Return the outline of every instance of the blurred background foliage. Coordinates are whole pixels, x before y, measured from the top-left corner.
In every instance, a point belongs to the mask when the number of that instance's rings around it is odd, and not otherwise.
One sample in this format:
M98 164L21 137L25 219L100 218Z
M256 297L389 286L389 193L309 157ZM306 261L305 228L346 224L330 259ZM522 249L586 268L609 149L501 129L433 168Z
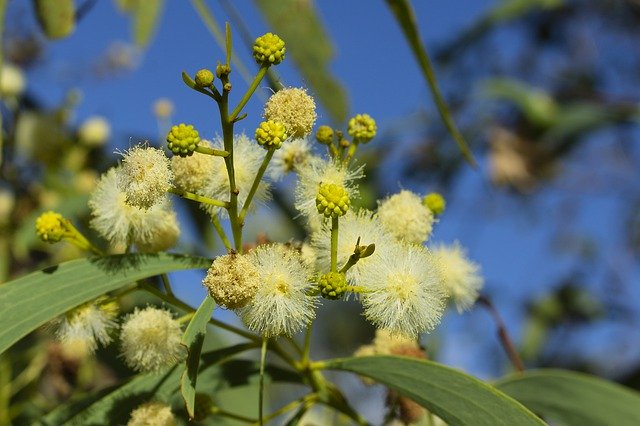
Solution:
M442 191L449 205L434 236L435 241L459 239L483 268L487 282L485 292L502 315L528 367L562 367L603 375L640 390L640 256L640 152L639 135L640 3L634 0L498 0L482 2L462 25L437 37L421 37L429 51L443 94L454 119L478 161L478 168L468 166L441 120L408 47L397 45L410 59L403 63L375 67L360 57L359 73L380 80L375 90L368 88L371 98L384 97L403 76L400 67L412 68L410 83L421 96L421 103L400 112L389 102L387 115L379 118L380 136L363 151L361 159L369 168L360 204L375 208L374 200L405 187L422 193ZM34 218L50 208L61 212L89 235L86 201L98 175L117 160L112 152L144 138L160 145L168 125L208 116L199 102L176 113L177 99L159 99L140 113L140 126L133 128L119 115L91 118L77 84L87 92L105 81L126 82L128 88L147 86L149 69L144 67L164 31L209 58L207 63L189 63L170 45L163 61L151 66L193 70L214 62L225 20L233 26L238 87L256 70L248 53L254 36L264 28L279 33L287 43L290 67L269 75L269 86L304 81L321 106L321 124L344 125L346 118L366 107L368 100L355 98L357 75L335 72L336 54L350 33L335 28L354 27L372 12L393 23L394 17L384 2L357 1L345 7L342 23L324 19L334 14L326 3L303 0L235 2L229 0L193 1L175 6L162 1L116 0L120 15L96 16L105 7L96 1L59 1L74 13L52 14L50 1L9 2L2 42L2 155L0 190L0 281L23 275L29 271L83 255L69 245L46 246L33 235ZM0 381L11 377L23 384L13 395L0 394L0 404L23 399L30 410L46 411L70 396L74 387L83 391L105 387L128 374L116 359L114 348L95 359L79 359L64 353L41 332L25 340L0 359ZM449 313L442 327L423 341L431 357L483 377L497 377L510 369L489 314L478 308L462 317ZM325 305L319 314L322 327L316 327L315 357L344 356L370 341L373 332L360 317L358 305ZM274 205L249 224L250 240L303 239L304 233L291 206L292 179L274 187ZM129 41L115 40L91 59L68 56L61 65L55 45L75 38L89 19L116 19L130 27ZM194 206L176 200L184 230L179 250L210 257L221 252L207 221ZM213 38L185 41L171 24L178 18L165 10L171 6L195 12ZM203 295L197 276L182 276L184 296L196 306ZM37 79L53 68L65 94L52 101L50 84ZM433 23L428 5L415 4L418 30L425 31ZM360 390L356 404L366 405L376 390ZM114 102L125 104L138 92L123 90ZM257 122L261 108L256 101L249 118ZM141 301L132 299L124 311ZM388 46L378 46L383 57ZM90 38L75 43L92 44Z

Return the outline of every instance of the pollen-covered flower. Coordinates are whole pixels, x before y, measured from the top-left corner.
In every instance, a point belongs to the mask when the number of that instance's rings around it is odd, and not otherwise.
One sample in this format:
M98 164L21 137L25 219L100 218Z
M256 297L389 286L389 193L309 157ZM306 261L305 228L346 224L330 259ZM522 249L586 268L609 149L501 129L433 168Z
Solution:
M234 135L234 158L235 180L238 191L238 202L241 207L246 200L256 175L262 163L264 151L260 148L245 135ZM200 194L218 200L229 201L229 180L223 157L214 157L214 164L209 177ZM269 186L266 182L261 181L253 198L252 207L269 198ZM202 208L211 215L216 215L220 211L222 215L227 215L226 210L219 207L202 204ZM214 149L224 150L222 139L216 139L213 144Z
M394 249L388 251L365 269L361 276L360 285L367 289L362 295L365 317L375 325L392 333L414 338L419 333L432 330L440 321L446 296L434 258L428 250L421 246L398 243Z
M323 160L319 159L311 162L299 170L299 181L295 190L295 206L299 211L312 220L318 218L318 211L316 205L316 198L321 185L324 184L332 184L345 189L347 195L352 202L357 197L358 193L356 181L364 176L363 171L363 167L353 168L348 168L329 160Z
M78 132L79 141L83 144L89 147L95 147L104 145L109 139L111 135L111 128L108 121L104 117L98 116L93 116L86 119L79 127Z
M139 251L143 253L154 253L168 250L176 244L180 235L180 229L176 213L173 211L163 211L164 218L158 222L157 226L149 237L149 238L143 241L137 241L136 245Z
M411 355L418 358L424 358L424 352L420 347L418 341L415 336L411 337L407 337L402 335L393 334L386 330L379 329L376 330L373 342L369 345L362 346L353 354L356 356L385 355Z
M37 218L35 223L36 233L41 240L46 242L53 243L59 242L68 232L68 226L65 218L61 214L51 211L46 211Z
M371 256L362 258L346 272L346 277L359 286L361 272L370 265L376 262L379 257L395 245L394 237L382 226L378 218L370 211L362 209L357 212L350 211L340 219L340 230L338 234L337 257L338 268L342 267L353 253L359 238L361 246L375 244L375 251ZM330 268L331 238L331 224L327 223L311 235L311 244L317 257L317 269L322 272L327 272Z
M306 166L309 162L314 160L308 140L304 139L295 139L285 144L275 152L269 165L268 173L273 180L277 180L281 179L290 172L297 171Z
M435 260L438 264L445 290L455 303L459 313L469 309L475 302L484 283L483 277L480 274L480 266L468 259L464 248L457 241L450 246L442 245L437 245L431 249Z
M160 202L147 209L134 206L126 202L126 195L120 189L118 185L118 175L117 168L112 168L101 177L93 192L88 203L92 216L90 224L101 236L115 246L126 246L130 244L144 245L149 244L156 240L157 230L162 228L167 220L167 213L171 211L169 199L166 197Z
M267 33L255 39L253 47L253 55L257 63L264 65L278 65L285 57L285 52L286 50L284 41L276 35L272 33Z
M304 88L295 88L291 87L282 89L271 96L265 105L264 111L264 115L265 120L271 120L282 123L285 127L290 137L297 138L301 138L307 136L311 131L317 117L315 101L307 92Z
M171 161L171 166L173 173L175 186L184 191L196 193L200 193L205 186L215 167L220 165L214 156L197 153L189 157L172 156ZM211 142L202 139L198 145L203 147L212 148ZM224 169L224 164L221 165Z
M349 120L348 127L348 134L353 137L354 142L363 143L367 143L376 136L377 128L375 120L367 114L359 114Z
M142 310L136 308L133 313L128 315L122 326L120 335L122 356L129 367L142 372L157 371L174 364L186 355L185 347L181 343L182 330L179 323L172 318L172 314L167 310L149 306Z
M206 276L203 281L203 285L207 288L211 297L215 300L217 304L225 308L232 309L243 308L254 297L260 284L260 276L253 263L249 260L246 255L231 253L216 258L209 269Z
M118 326L114 320L117 313L117 305L113 302L106 303L102 298L98 300L81 305L66 313L62 319L58 321L58 327L55 333L58 340L65 346L73 346L76 350L86 353L93 353L97 349L98 344L105 345L109 344L112 339L110 334Z
M170 166L170 161L161 150L146 146L136 146L125 153L121 166L118 170L118 185L125 194L127 202L135 206L148 209L166 197L166 193L171 187L173 176Z
M315 298L308 294L314 285L308 280L308 273L299 253L281 245L263 245L250 252L249 259L254 265L259 274L261 283L255 296L246 306L239 311L240 316L248 328L266 337L271 337L281 335L291 335L303 328L315 317Z
M422 202L421 198L416 194L407 190L402 191L387 198L379 203L377 213L383 226L398 239L410 243L421 244L428 240L431 233L434 220L433 214Z
M148 402L141 405L131 412L127 426L174 426L178 424L171 410L171 407L161 402Z

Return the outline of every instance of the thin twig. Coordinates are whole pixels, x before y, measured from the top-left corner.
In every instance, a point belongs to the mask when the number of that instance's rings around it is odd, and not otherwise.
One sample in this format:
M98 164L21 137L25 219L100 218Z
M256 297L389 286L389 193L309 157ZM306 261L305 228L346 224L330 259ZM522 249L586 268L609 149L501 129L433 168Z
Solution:
M490 299L486 296L480 295L477 300L477 303L485 307L489 312L493 318L496 324L498 337L505 351L511 362L518 372L522 373L524 370L524 365L522 360L517 352L513 343L508 333L505 325L499 313L494 306Z

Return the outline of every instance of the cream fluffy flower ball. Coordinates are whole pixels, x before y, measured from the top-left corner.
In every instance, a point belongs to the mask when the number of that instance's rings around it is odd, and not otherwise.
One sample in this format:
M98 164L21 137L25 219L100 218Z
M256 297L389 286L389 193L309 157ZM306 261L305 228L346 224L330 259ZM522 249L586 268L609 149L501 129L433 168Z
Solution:
M271 96L265 104L264 115L265 120L272 120L283 124L289 136L296 138L304 137L310 133L316 120L316 108L314 99L302 88L283 88Z
M127 365L135 370L144 372L159 371L176 363L186 355L186 349L181 343L182 331L179 323L172 318L172 314L167 310L150 306L141 310L136 308L134 312L128 315L121 328L121 349L122 355Z
M377 213L382 225L399 240L404 241L408 243L421 244L427 241L432 231L432 226L434 222L434 217L431 211L423 205L421 198L416 194L407 190L402 191L387 198L379 203Z
M127 151L124 155L121 166L118 170L118 184L121 190L125 193L127 202L138 207L147 209L166 198L167 192L172 186L173 174L170 167L170 162L162 150L146 146L136 146Z
M190 192L201 194L203 189L206 185L209 177L216 173L215 168L221 166L224 170L224 163L216 160L215 156L195 152L192 156L182 157L175 155L171 158L171 166L174 176L174 182L179 189ZM211 142L205 140L201 140L199 146L212 148Z
M249 260L247 255L231 253L216 258L209 269L203 283L218 305L230 309L234 309L241 308L248 304L255 295L260 285L260 275L253 263Z
M484 279L480 274L480 266L468 259L465 249L457 242L449 246L441 244L432 248L432 252L435 259L438 264L444 286L448 294L455 303L459 313L469 309L475 302L484 283Z
M131 412L127 426L175 426L177 423L170 406L160 402L150 402L143 404Z

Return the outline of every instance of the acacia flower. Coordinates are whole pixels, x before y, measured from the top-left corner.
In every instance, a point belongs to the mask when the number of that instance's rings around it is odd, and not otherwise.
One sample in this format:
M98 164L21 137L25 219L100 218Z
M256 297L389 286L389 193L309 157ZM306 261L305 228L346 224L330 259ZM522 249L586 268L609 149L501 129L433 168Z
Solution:
M127 202L135 206L148 209L166 197L167 192L171 187L173 176L170 166L170 161L161 150L146 146L137 146L125 152L121 166L118 170L118 185L125 194Z
M434 220L433 213L423 204L421 198L416 194L407 190L402 191L387 198L379 203L377 213L383 226L399 240L416 244L421 244L427 241L432 231Z
M284 88L273 94L266 103L263 116L267 120L272 120L283 124L287 130L287 133L294 138L301 138L309 135L316 120L316 107L314 99L307 92L304 88L291 88Z
M103 298L98 300L80 305L65 314L63 318L58 321L58 327L55 333L58 340L65 346L73 346L75 349L85 353L94 353L99 344L106 346L112 341L111 332L118 326L114 320L117 313L117 306L114 302L104 303Z
M216 161L214 156L197 153L189 157L183 157L176 155L171 158L171 167L173 172L175 186L184 191L196 193L201 193L206 184L209 177L214 172L214 168L221 165ZM211 142L202 139L197 146L212 148ZM222 166L224 169L224 164Z
M282 145L282 147L275 152L269 165L268 174L274 180L280 180L290 172L297 171L306 166L310 161L314 161L310 145L307 139L303 138L299 139L295 139Z
M281 335L291 335L303 328L315 317L315 298L307 294L312 290L313 285L308 279L308 273L299 253L281 245L263 245L255 249L248 254L248 258L254 265L259 274L261 283L254 298L243 308L238 313L248 328L259 333L265 337L271 337Z
M396 247L377 259L363 271L359 284L367 289L362 295L365 317L378 327L406 337L414 337L419 333L432 330L440 321L446 296L434 258L428 250L421 246L398 243Z
M484 283L483 277L480 274L480 266L467 258L466 251L456 240L450 247L442 244L432 247L432 252L435 259L438 264L445 290L455 303L459 313L469 309L475 302Z
M121 351L126 364L137 371L146 372L152 371L156 372L175 363L185 356L185 348L181 343L182 331L179 323L174 320L170 311L149 306L141 310L136 308L133 313L128 315L121 327Z
M252 262L248 259L246 255L231 253L216 258L209 269L206 276L203 281L203 285L208 289L210 295L215 300L217 304L229 309L235 309L243 307L254 297L260 284L259 274Z
M180 235L180 229L176 213L172 211L163 211L164 218L160 221L149 238L143 241L137 241L136 245L139 251L145 253L154 253L168 250L176 244Z
M178 424L171 410L171 407L161 402L154 401L145 403L139 406L130 413L130 418L126 426L174 426Z

